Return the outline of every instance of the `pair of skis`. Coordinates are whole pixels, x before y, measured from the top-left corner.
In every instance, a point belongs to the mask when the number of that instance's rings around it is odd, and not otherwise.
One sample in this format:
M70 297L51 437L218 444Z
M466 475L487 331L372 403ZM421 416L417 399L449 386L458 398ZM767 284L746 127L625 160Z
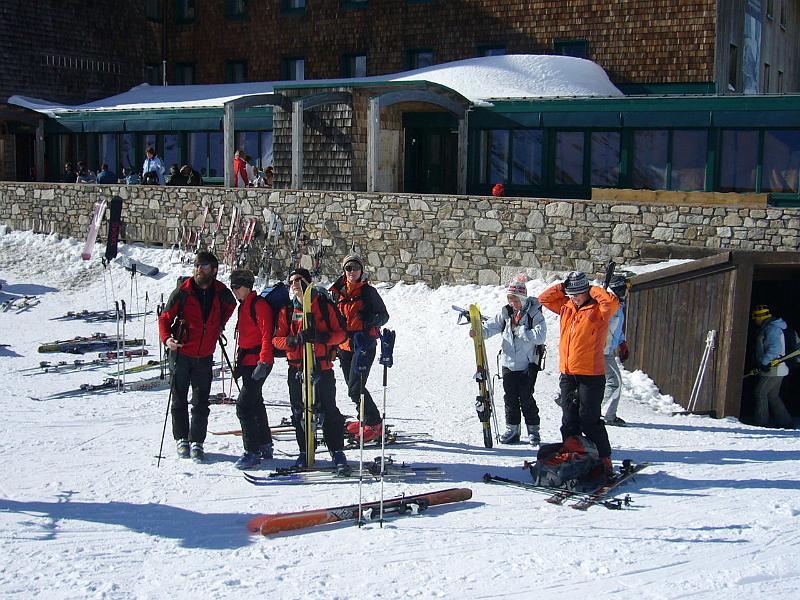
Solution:
M104 217L106 208L110 206L109 224L105 257L108 260L115 258L118 252L118 244L122 227L122 213L123 201L121 197L117 196L113 196L109 205L105 197L101 196L99 201L95 205L94 212L91 221L86 241L82 250L81 257L84 260L91 260L92 254L99 230L101 224Z
M476 371L474 378L478 386L478 393L475 404L477 414L482 427L484 446L488 448L493 448L492 420L499 437L499 429L494 408L494 391L485 344L482 324L484 319L477 304L470 304L468 320L471 330L476 362ZM452 307L462 315L464 311L456 306Z

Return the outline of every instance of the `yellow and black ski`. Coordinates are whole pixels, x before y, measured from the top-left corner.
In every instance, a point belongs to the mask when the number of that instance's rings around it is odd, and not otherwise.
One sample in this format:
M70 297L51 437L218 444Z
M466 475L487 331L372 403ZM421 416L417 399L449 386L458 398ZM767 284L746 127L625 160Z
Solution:
M493 388L489 368L483 334L482 321L479 305L473 304L469 306L470 325L474 335L472 337L474 345L476 361L476 372L474 377L478 384L479 393L476 399L476 410L483 429L484 447L493 448L493 438L491 424L493 408Z
M306 457L308 467L314 467L316 444L316 416L314 412L314 386L316 375L314 371L316 362L313 342L304 344L303 361L303 389L304 411L304 427L306 443ZM303 296L303 330L314 329L314 322L312 308L312 285L308 285Z

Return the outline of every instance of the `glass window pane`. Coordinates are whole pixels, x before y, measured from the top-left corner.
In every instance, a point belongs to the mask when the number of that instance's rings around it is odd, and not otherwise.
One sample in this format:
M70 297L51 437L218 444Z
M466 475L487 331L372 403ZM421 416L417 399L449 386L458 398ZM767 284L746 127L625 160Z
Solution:
M167 170L174 164L179 166L181 166L180 137L179 135L167 134L163 136L163 161Z
M764 140L763 172L762 191L769 192L798 192L798 171L800 167L800 131L796 130L765 131Z
M120 152L121 168L129 169L133 172L139 172L141 167L135 154L135 134L122 134L120 137Z
M209 177L224 177L224 140L222 132L209 133ZM231 161L234 159L231 156Z
M487 174L489 183L506 182L508 175L509 132L506 130L490 130L488 133L488 145L489 157Z
M636 189L665 189L668 151L668 130L641 130L634 132L633 145L633 166L631 178L631 186Z
M556 185L583 185L584 146L584 132L556 132L555 166L554 181Z
M758 132L754 130L723 130L722 135L722 141L720 153L720 191L755 192L758 145Z
M542 185L542 160L543 132L539 130L514 130L512 136L513 143L512 172L511 182L516 185Z
M671 182L671 190L693 191L705 189L705 180L707 156L707 131L703 130L673 130L672 154L671 161L672 165Z
M192 168L199 171L204 178L208 176L208 134L204 132L200 133L190 133L188 136L188 161Z
M117 159L117 138L116 134L101 134L99 141L99 166L104 163L108 165L109 169L114 173L119 174Z
M591 137L591 185L597 187L615 187L619 186L620 144L620 134L616 132L592 132Z

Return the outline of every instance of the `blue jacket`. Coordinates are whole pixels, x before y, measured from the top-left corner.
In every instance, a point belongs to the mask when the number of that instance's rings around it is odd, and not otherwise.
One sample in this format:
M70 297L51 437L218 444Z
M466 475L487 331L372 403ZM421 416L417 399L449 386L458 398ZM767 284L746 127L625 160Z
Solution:
M787 327L786 322L780 318L774 318L763 323L760 328L756 337L754 350L755 354L755 359L758 365L765 365L772 361L785 355L785 346L784 331ZM789 372L787 365L783 363L771 368L768 372L762 372L762 375L773 376L786 376Z
M536 351L536 346L546 343L546 325L538 299L534 297L528 297L521 309L522 317L517 326L512 326L512 310L510 305L505 305L494 319L487 321L483 328L484 337L487 338L499 333L502 334L501 350L502 350L500 365L512 371L521 371L527 369L530 364L539 364L539 357Z

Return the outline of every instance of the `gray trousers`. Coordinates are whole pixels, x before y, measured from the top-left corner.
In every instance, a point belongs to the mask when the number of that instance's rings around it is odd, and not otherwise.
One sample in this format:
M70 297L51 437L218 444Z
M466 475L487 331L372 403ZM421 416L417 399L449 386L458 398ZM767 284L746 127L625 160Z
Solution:
M616 417L616 413L621 395L621 384L622 382L620 366L614 354L609 355L604 355L605 361L605 375L606 379L605 390L602 405L602 411L606 422L613 421Z
M756 424L763 427L774 426L790 428L793 426L793 421L780 396L780 392L783 376L760 375L755 388L755 410L754 419Z

